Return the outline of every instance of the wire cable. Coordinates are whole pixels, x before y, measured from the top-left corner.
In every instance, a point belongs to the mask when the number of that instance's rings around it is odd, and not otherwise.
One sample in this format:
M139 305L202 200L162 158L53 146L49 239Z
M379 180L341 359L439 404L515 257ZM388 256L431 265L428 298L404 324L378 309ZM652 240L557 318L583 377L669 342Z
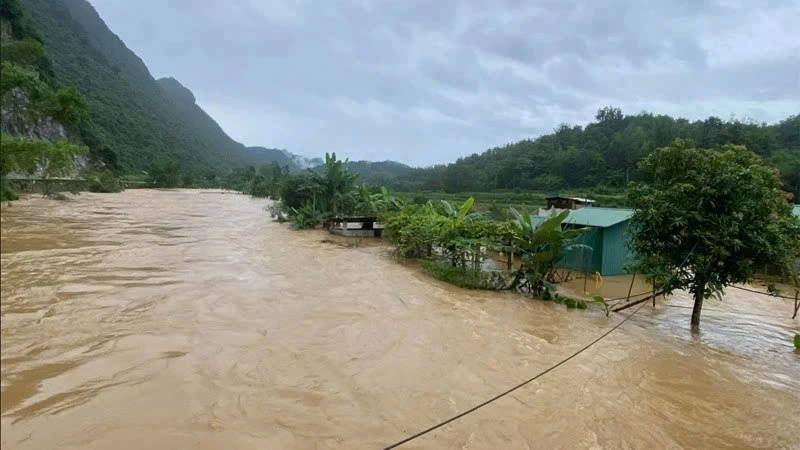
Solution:
M635 315L644 305L644 303L632 313L613 327L588 344L577 351L565 359L532 377L501 393L456 415L449 418L415 434L407 437L388 446L383 448L383 450L388 450L396 448L411 441L427 434L473 412L515 391L559 367L574 358L594 345L617 329Z
M729 286L740 290L741 290L759 294L774 297L792 300L795 300L795 297L790 297L772 293L760 291L755 290L742 287L733 285Z

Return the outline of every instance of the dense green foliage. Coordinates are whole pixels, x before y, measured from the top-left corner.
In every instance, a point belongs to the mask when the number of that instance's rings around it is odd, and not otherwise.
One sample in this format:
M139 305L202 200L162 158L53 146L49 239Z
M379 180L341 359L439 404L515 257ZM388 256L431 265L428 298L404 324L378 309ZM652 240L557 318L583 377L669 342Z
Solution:
M115 153L106 147L87 148L84 144L95 144L92 125L89 119L87 102L76 88L69 86L58 86L53 77L52 66L39 36L35 33L17 0L3 0L0 10L2 29L2 76L0 80L0 99L8 115L4 117L3 130L6 134L2 138L2 199L12 199L16 197L7 182L6 175L10 172L36 177L72 177L78 174L77 158L89 156L94 164L82 172L91 176L89 184L90 190L108 192L120 190L119 181L111 171L117 169ZM57 142L18 136L42 136L38 130L44 126L49 130L46 135ZM56 124L65 125L68 132L68 141L52 130L59 130Z
M281 175L279 180L274 177L270 196L276 197L271 193L277 191L281 201L273 210L273 216L280 218L286 215L293 219L293 227L298 228L312 228L321 224L327 219L344 215L360 214L378 216L390 210L399 208L403 205L399 200L389 195L385 188L375 190L366 185L356 186L358 175L351 173L348 169L347 161L338 160L335 154L325 154L325 165L316 169L293 175L285 168L277 171L273 168L272 173Z
M702 122L645 113L624 116L618 108L604 108L599 111L594 122L584 126L561 125L554 133L492 149L460 159L453 163L408 171L400 169L395 175L381 169L381 183L397 191L410 192L422 191L473 192L504 190L553 191L602 187L614 189L624 187L628 181L641 181L644 175L637 165L647 155L679 138L695 142L698 147L715 149L727 144L742 144L780 168L786 189L800 199L800 113L773 125L734 120L724 121L712 116Z
M628 196L635 211L630 223L633 231L631 245L638 258L634 270L660 282L667 294L677 289L688 289L696 298L691 324L698 326L703 300L706 296L720 293L725 286L746 281L753 276L755 268L767 264L787 266L800 255L800 223L792 213L777 172L764 164L759 156L741 146L727 145L718 150L697 149L685 141L678 140L671 145L657 150L642 161L640 169L647 182L633 185Z
M401 163L393 161L384 161L372 162L371 161L349 161L346 166L350 172L358 175L360 180L365 183L372 185L391 185L395 183L397 179L401 179L412 174L415 169L411 167Z
M85 100L75 89L70 87L57 90L49 84L41 80L38 74L31 68L3 61L0 68L2 75L0 79L0 97L5 107L15 111L22 111L18 118L24 126L30 126L44 118L51 118L65 125L80 125L88 116ZM25 95L14 95L14 88L20 89Z
M76 157L88 155L88 149L65 141L54 142L45 140L36 140L11 137L0 134L0 196L0 201L8 201L16 199L16 195L9 186L7 180L8 173L16 173L31 176L35 175L43 178L66 177L73 176L77 170Z
M123 190L119 177L114 174L110 170L98 167L92 167L82 172L81 175L87 182L87 188L90 192L105 193L119 192Z
M509 240L512 249L520 252L522 256L521 266L517 273L515 283L522 281L522 288L534 295L548 295L555 291L555 273L559 263L563 260L566 251L578 246L585 246L574 243L581 233L586 232L587 228L567 228L563 223L569 214L569 210L549 218L540 224L536 224L529 213L524 209L522 213L512 210L518 230Z
M420 260L420 266L425 272L437 279L465 289L487 289L491 288L491 281L488 273L471 271L450 265L428 260Z
M30 176L39 172L46 178L72 176L76 170L75 157L87 155L88 151L85 147L78 146L65 141L52 142L45 140L36 140L16 138L0 135L0 146L2 150L0 154L0 174L6 175L11 172L20 172Z
M427 271L443 281L455 280L455 284L469 287L488 286L482 264L487 259L489 249L521 255L521 263L509 288L514 288L524 293L549 299L556 289L554 285L554 272L564 257L565 252L576 245L574 241L585 230L562 228L567 212L551 218L538 225L526 210L521 213L511 210L515 220L491 220L487 215L473 212L474 199L470 198L458 208L443 200L439 209L431 202L407 205L398 211L387 215L385 222L386 232L394 243L396 254L401 257L434 259L438 262L425 266ZM469 280L480 280L471 285ZM441 268L443 263L450 268Z
M314 194L319 194L319 200L316 204L317 208L331 212L334 217L339 215L344 210L353 203L354 199L351 194L356 185L357 175L350 173L346 167L347 161L337 160L335 153L329 154L325 154L325 164L320 171L309 170L310 180L310 188Z
M243 168L235 168L221 180L221 185L226 188L242 192L257 197L268 197L277 198L281 197L281 191L286 181L289 177L290 170L288 166L283 166L277 163L272 163L263 165L258 170L254 166L250 166ZM291 198L291 192L296 186L288 186L287 195ZM303 202L294 203L290 201L292 206L300 206Z

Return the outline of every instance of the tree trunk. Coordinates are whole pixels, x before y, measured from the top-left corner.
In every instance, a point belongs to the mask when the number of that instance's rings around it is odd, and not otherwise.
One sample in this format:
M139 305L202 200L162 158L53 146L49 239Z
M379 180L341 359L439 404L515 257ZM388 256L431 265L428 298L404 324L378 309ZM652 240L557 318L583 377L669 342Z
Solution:
M694 300L694 304L691 319L691 325L693 329L699 328L701 312L704 298L705 285L705 281L698 281L695 286Z

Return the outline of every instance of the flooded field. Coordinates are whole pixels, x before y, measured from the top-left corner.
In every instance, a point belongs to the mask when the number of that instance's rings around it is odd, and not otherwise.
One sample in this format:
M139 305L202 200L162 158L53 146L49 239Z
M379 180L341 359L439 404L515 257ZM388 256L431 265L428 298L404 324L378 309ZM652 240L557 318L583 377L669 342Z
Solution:
M370 243L353 248L329 241L326 232L295 232L269 220L264 201L239 195L197 191L133 190L118 194L83 194L66 203L32 197L2 208L2 384L0 429L3 449L147 449L382 448L476 404L561 361L626 317L623 313L606 318L599 309L578 311L508 293L464 291L430 279L414 267L392 261L384 247ZM453 423L407 444L404 448L800 448L800 358L791 341L799 323L790 319L792 302L731 289L723 301L707 300L700 334L689 330L690 298L681 294L642 308L630 321L575 359L525 387ZM627 290L626 280L607 281L609 290L615 283Z

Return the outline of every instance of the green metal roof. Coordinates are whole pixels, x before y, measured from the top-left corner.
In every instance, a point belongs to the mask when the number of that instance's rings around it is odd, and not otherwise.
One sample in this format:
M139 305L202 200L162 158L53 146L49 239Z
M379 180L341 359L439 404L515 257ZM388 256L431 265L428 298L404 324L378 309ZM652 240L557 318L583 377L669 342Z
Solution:
M566 223L587 226L599 227L604 228L612 226L630 219L634 211L630 209L616 208L586 207L570 211L570 214L564 222Z
M797 216L800 216L800 205L794 205L793 210L793 214Z

